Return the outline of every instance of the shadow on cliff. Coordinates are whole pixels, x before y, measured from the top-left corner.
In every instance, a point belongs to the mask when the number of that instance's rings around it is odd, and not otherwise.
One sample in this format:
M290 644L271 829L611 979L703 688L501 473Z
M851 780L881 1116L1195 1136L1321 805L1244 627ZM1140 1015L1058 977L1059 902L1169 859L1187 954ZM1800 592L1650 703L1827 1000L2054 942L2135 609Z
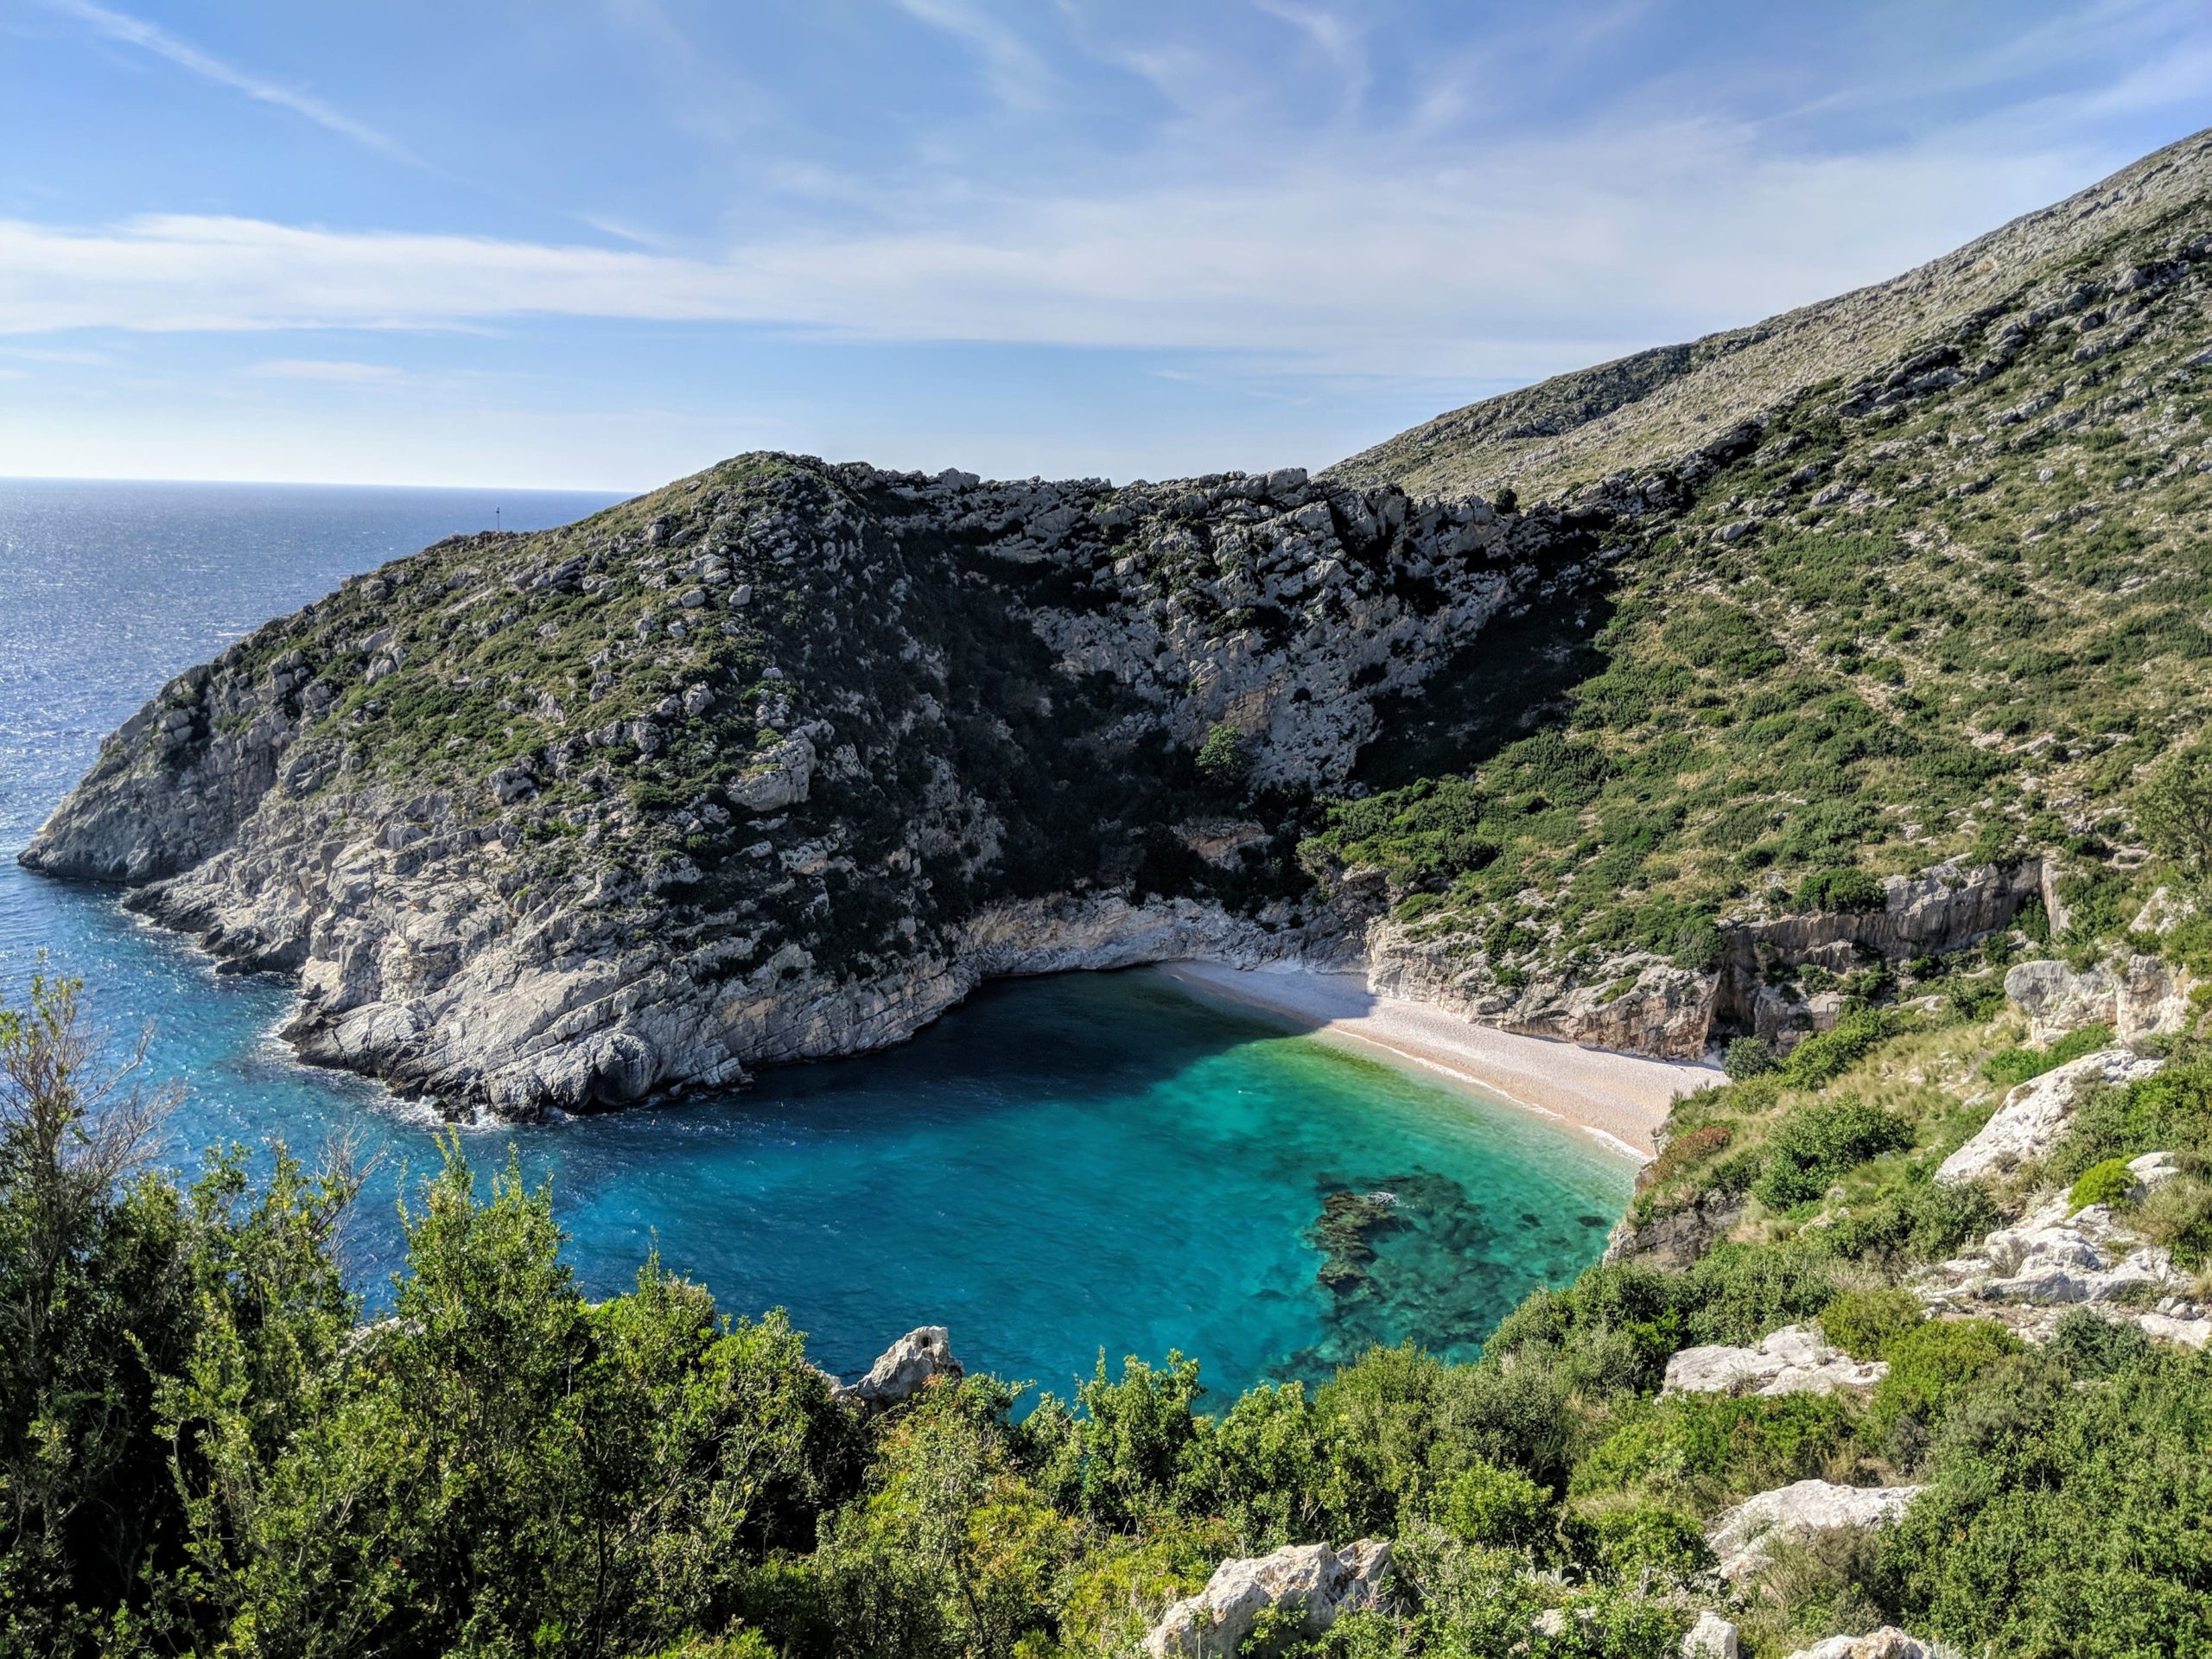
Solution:
M1508 745L1550 724L1563 724L1572 689L1605 670L1607 658L1594 641L1614 614L1617 573L1607 568L1578 586L1536 600L1525 613L1490 623L1413 695L1398 694L1376 701L1380 734L1360 752L1351 780L1376 791L1399 788L1423 778L1471 771Z

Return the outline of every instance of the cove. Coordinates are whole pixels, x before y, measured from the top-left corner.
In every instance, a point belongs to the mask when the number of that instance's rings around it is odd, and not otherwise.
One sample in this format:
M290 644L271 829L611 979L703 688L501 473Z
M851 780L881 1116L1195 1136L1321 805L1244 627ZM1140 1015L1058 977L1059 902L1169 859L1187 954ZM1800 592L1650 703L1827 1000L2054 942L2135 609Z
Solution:
M966 1363L1063 1392L1099 1355L1188 1353L1226 1390L1268 1377L1320 1377L1374 1342L1414 1341L1462 1359L1520 1296L1586 1267L1628 1196L1632 1169L1571 1132L1479 1096L1285 1031L1262 1015L1195 1001L1160 975L1144 970L993 985L901 1049L834 1064L769 1071L743 1094L563 1122L468 1131L468 1155L485 1166L515 1154L530 1179L550 1179L575 1271L594 1294L624 1288L650 1249L740 1313L787 1306L822 1365L849 1373L915 1324L946 1324ZM378 1159L342 1246L353 1281L375 1301L397 1259L397 1195L435 1155L435 1118L356 1079L300 1067L272 1037L290 998L279 981L218 974L190 947L124 916L111 893L35 879L11 862L33 826L92 759L99 740L171 674L353 571L489 517L492 499L454 492L283 491L130 486L0 486L0 558L19 601L0 625L0 990L16 995L38 954L86 980L111 1030L152 1029L148 1076L183 1084L164 1158L188 1171L208 1145L283 1141L304 1154L343 1134ZM505 522L559 522L596 502L506 496Z

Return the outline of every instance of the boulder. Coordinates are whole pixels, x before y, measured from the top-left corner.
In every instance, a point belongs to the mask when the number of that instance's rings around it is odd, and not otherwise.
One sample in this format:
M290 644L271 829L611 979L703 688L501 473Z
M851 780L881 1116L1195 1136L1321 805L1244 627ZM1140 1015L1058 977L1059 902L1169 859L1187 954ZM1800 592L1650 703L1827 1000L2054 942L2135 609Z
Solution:
M834 1391L837 1396L871 1410L883 1410L913 1398L931 1381L941 1377L957 1382L965 1370L951 1352L947 1328L926 1325L906 1333L880 1356L865 1376L852 1383L838 1383Z
M1679 1650L1682 1659L1738 1659L1740 1649L1738 1630L1734 1624L1711 1610L1703 1611L1684 1637Z
M1708 1392L1773 1396L1796 1393L1830 1394L1840 1388L1872 1388L1887 1375L1889 1367L1883 1362L1860 1362L1833 1347L1814 1328L1794 1325L1779 1329L1750 1348L1716 1344L1681 1350L1668 1363L1662 1393Z
M1747 1578L1767 1564L1773 1542L1825 1531L1872 1529L1893 1523L1923 1488L1919 1486L1854 1488L1812 1478L1752 1497L1721 1515L1707 1541L1718 1559L1719 1573L1732 1581Z
M2119 1046L2101 1050L2057 1067L2012 1089L1981 1130L1941 1164L1935 1177L1939 1183L1954 1184L2002 1173L2048 1154L2070 1121L2076 1090L2095 1080L2117 1086L2156 1072L2162 1062Z
M1322 1543L1287 1546L1263 1557L1235 1559L1220 1564L1200 1594L1173 1604L1144 1639L1144 1651L1154 1659L1226 1659L1235 1655L1263 1610L1283 1609L1300 1614L1309 1634L1326 1630L1342 1612L1381 1605L1382 1582L1391 1566L1391 1545L1387 1540L1368 1539L1351 1543L1339 1551Z
M817 757L812 743L803 734L788 738L760 753L745 776L729 789L730 799L738 810L756 815L777 811L807 799Z
M1929 1647L1894 1627L1885 1626L1865 1636L1834 1636L1791 1655L1789 1659L1933 1659Z

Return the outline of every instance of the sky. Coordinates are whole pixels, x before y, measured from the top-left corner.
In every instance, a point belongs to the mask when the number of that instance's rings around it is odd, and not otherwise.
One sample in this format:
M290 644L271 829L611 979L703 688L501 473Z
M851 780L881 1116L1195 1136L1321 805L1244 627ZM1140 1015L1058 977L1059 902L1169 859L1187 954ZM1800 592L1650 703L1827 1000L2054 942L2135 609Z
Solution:
M2200 0L1911 0L1907 3L1497 0L391 0L345 7L283 0L0 0L0 474L644 489L745 449L773 448L994 476L1160 477L1329 462L1450 407L1624 353L1735 325L1901 271L2212 122L2212 8Z

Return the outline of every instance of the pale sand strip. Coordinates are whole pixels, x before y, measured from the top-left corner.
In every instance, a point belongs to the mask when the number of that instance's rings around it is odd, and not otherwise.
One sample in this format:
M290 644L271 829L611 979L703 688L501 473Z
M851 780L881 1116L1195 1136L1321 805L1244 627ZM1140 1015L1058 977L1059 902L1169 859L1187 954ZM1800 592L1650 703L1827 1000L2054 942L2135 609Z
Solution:
M1161 971L1185 984L1285 1016L1315 1034L1381 1050L1400 1059L1451 1076L1485 1094L1573 1124L1610 1147L1642 1161L1654 1154L1654 1135L1675 1097L1723 1080L1717 1066L1627 1054L1488 1028L1430 1005L1374 995L1357 972L1327 972L1281 964L1249 971L1220 963L1189 961L1162 964Z

